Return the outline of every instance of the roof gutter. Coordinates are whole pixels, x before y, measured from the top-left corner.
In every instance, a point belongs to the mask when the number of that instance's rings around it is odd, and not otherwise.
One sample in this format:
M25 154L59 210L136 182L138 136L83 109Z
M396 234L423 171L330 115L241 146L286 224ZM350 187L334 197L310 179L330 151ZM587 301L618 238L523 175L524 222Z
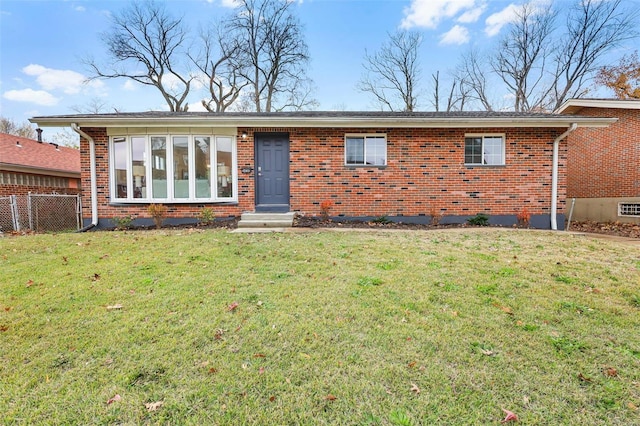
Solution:
M558 186L558 165L559 147L560 141L564 139L578 127L578 123L572 123L570 127L562 134L555 139L553 143L552 175L551 214L551 230L557 230L557 208Z
M94 227L98 224L97 186L96 166L95 143L94 139L85 132L81 130L77 123L71 123L70 125L73 130L90 143L90 163L91 185L91 203L92 221L89 225L79 230L79 232L84 232Z

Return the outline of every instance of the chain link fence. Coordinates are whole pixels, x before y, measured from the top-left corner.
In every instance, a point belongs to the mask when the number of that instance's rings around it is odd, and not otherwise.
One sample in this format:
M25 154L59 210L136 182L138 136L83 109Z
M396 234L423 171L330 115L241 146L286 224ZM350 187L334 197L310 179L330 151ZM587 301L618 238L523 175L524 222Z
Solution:
M81 200L79 195L39 194L30 194L26 195L13 195L6 197L0 197L0 232L24 232L28 231L39 232L54 232L76 230L80 229L82 222L82 215Z

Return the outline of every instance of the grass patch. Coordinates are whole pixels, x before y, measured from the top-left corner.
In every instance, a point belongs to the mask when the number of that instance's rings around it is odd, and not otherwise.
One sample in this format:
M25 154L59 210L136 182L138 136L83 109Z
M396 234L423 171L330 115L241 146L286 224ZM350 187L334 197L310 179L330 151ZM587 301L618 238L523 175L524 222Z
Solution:
M372 425L497 424L504 417L503 408L516 412L522 424L637 424L640 402L640 352L637 253L618 242L588 240L561 233L513 232L492 228L449 231L274 234L235 234L214 230L167 230L0 237L0 424L368 424Z

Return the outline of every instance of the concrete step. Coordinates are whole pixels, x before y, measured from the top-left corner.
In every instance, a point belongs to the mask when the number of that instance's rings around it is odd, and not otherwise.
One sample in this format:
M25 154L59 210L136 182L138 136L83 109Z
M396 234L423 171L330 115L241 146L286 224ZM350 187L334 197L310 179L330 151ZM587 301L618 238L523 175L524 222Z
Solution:
M241 215L241 219L238 223L238 228L271 228L276 227L278 228L293 227L294 212L289 212L287 213L244 213Z

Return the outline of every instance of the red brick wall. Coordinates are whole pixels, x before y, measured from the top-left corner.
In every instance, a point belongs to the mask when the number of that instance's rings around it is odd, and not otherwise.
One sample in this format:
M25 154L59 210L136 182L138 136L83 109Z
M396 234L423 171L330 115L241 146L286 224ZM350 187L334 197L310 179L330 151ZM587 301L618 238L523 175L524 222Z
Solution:
M326 199L334 200L335 206L330 213L351 216L406 216L429 215L433 212L444 215L474 215L481 212L491 215L515 214L525 206L531 214L546 214L550 213L552 141L563 129L297 129L291 131L291 206L293 210L316 215L320 213L319 203ZM344 165L344 133L379 133L387 133L387 168L349 167ZM506 165L493 167L464 166L464 133L506 133ZM559 206L558 213L563 213L566 186L564 168L567 150L562 144L560 153Z
M361 216L428 216L434 212L444 215L474 215L481 212L491 215L514 215L524 207L532 214L549 214L551 199L551 166L553 139L567 129L400 129L262 128L239 129L238 134L238 177L239 203L235 205L211 205L218 217L240 214L254 209L254 174L243 174L240 170L246 166L254 167L254 132L287 132L290 136L291 210L310 215L320 215L319 203L330 198L334 203L330 215ZM146 205L109 205L108 158L108 140L105 129L84 129L96 141L99 217L117 217L128 215L147 218ZM344 166L344 133L387 133L387 166L383 168ZM506 134L506 165L493 167L464 166L464 133ZM90 217L90 178L88 141L81 140L84 217ZM564 213L566 190L566 146L564 142L560 145L559 192L558 214ZM202 204L170 204L168 217L194 217L202 209ZM245 140L240 136L245 129L249 135Z
M567 193L568 197L585 198L616 197L640 197L640 110L611 109L595 108L583 108L574 114L597 117L618 117L619 121L606 128L578 128L568 138L568 168Z

